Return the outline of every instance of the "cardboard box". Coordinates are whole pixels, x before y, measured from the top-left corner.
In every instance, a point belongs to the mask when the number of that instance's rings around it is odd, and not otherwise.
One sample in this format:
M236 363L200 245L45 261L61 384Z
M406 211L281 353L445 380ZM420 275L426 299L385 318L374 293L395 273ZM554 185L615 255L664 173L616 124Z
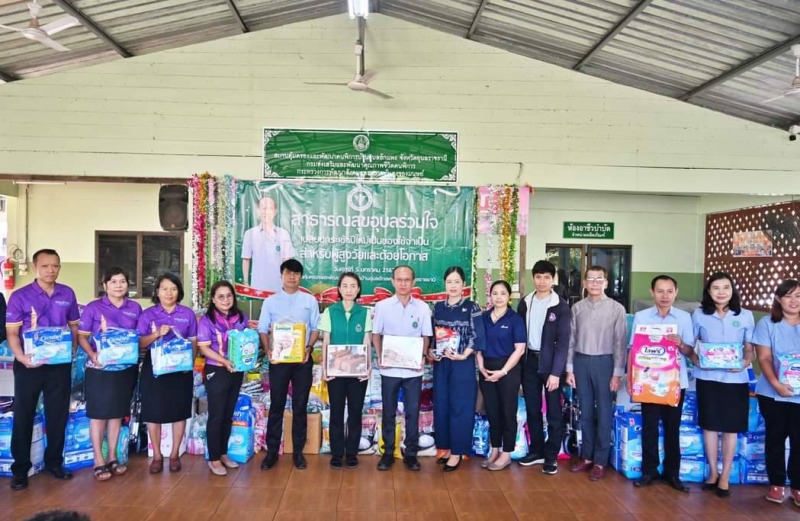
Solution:
M307 413L307 439L306 444L302 451L305 454L319 454L322 440L321 413ZM293 413L287 409L284 414L283 437L283 453L293 453L292 426Z

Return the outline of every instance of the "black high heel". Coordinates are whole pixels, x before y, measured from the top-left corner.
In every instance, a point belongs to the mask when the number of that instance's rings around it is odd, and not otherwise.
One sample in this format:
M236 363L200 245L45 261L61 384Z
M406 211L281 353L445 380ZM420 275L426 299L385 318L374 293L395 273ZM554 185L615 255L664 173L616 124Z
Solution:
M719 477L714 483L704 482L700 489L703 491L714 491L718 489Z
M456 470L460 465L464 456L460 455L458 457L458 462L453 466L448 465L445 461L445 463L443 467L443 472L451 472Z

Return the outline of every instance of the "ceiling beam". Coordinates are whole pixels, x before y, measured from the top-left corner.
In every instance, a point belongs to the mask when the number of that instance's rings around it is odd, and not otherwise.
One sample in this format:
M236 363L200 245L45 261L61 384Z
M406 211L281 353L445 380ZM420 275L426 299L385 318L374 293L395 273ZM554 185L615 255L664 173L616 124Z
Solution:
M64 11L78 19L83 26L115 50L120 55L125 58L133 57L133 54L119 44L101 29L89 18L81 11L72 5L69 0L51 0Z
M573 66L573 70L579 71L601 50L609 43L646 8L651 4L653 0L640 0L637 5L633 8L585 55Z
M483 12L485 8L488 4L490 0L481 0L481 2L476 10L473 20L466 35L466 39L470 39L477 29L477 27L482 16Z
M240 13L233 1L234 0L225 0L225 1L243 33L248 33L249 29L242 18Z
M17 81L19 78L10 73L5 72L1 70L0 71L0 80L1 80L6 83L11 83L9 82Z
M783 54L789 50L792 45L800 43L800 36L796 36L776 45L762 53L755 56L743 62L737 66L722 74L689 91L678 97L679 100L686 101L719 84L725 82Z

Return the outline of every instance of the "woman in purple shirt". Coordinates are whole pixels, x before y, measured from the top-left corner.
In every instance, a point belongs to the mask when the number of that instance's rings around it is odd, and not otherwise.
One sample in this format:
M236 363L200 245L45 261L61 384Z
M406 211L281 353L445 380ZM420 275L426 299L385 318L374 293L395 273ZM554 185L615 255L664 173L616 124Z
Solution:
M208 465L210 470L214 475L223 476L227 474L226 468L237 468L238 464L229 458L226 453L232 428L232 419L243 378L243 372L234 372L232 362L227 358L228 348L228 333L232 330L244 330L248 324L247 316L239 310L233 288L230 282L222 280L213 284L210 291L211 297L206 314L199 319L198 327L197 344L200 351L206 358L204 382L208 397L207 444L209 458Z
M184 298L182 283L178 277L169 272L158 277L155 284L155 293L152 299L155 305L144 311L139 319L137 328L140 334L139 346L145 351L140 380L141 404L141 421L146 422L150 439L153 440L153 459L148 469L152 474L163 472L163 457L160 444L161 436L161 424L171 423L173 444L169 460L169 471L176 472L181 470L179 451L186 427L186 419L192 415L193 377L192 371L165 374L158 377L154 377L150 350L158 339L168 340L178 335L191 341L196 351L197 321L192 309L178 303Z
M78 342L89 358L86 370L85 392L86 396L86 413L90 420L90 433L94 455L94 477L100 481L109 480L114 473L121 476L128 468L117 461L116 451L123 418L130 413L130 405L138 374L138 365L117 365L105 367L99 362L96 341L91 337L112 328L135 330L142 311L141 305L128 299L128 276L122 268L114 267L104 274L103 281L105 296L91 302L85 308L80 319ZM103 439L108 428L108 462L104 458L102 452Z

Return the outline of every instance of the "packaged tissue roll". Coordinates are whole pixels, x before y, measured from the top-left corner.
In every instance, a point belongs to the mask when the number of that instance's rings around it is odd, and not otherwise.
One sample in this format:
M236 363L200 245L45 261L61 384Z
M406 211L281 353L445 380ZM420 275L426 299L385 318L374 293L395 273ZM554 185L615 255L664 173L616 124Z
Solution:
M298 323L275 323L272 328L271 341L272 339L270 363L301 363L305 357L306 339L306 325Z
M235 371L249 371L254 369L258 358L259 342L259 336L256 330L250 329L246 329L242 331L236 330L229 331L228 336L228 350L227 357L232 363Z
M160 376L166 374L193 370L192 343L190 340L178 337L174 337L169 340L158 339L151 350L151 356L154 376Z
M800 395L800 352L795 352L793 353L777 354L778 364L778 378L780 382L787 384L793 389L795 395Z
M738 343L715 343L697 342L696 349L699 361L699 367L703 369L741 369L743 364L743 345Z
M632 401L642 403L650 403L677 406L680 400L680 355L677 345L667 339L667 335L677 334L677 325L664 324L662 325L638 325L635 330L630 355L630 383L629 388Z
M54 327L43 327L29 330L23 333L24 347L24 353L33 355L32 360L34 364L40 365L42 364L51 365L71 363L72 359L72 333L68 328Z
M104 366L121 365L132 365L138 363L139 355L139 334L137 331L114 328L93 336L98 350L98 359Z

